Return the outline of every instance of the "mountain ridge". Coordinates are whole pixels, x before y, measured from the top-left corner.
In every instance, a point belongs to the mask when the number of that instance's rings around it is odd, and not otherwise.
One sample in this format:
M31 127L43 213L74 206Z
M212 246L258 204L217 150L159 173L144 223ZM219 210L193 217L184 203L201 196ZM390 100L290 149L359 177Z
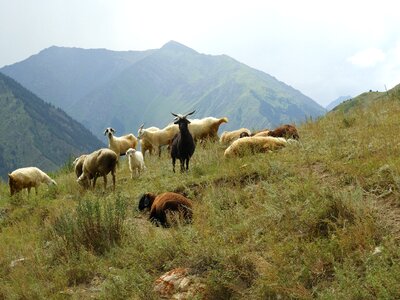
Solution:
M138 126L144 122L150 126L163 127L171 121L170 111L183 112L196 108L196 117L217 116L215 117L227 116L230 121L222 130L229 130L241 127L257 128L270 127L289 122L294 123L303 121L309 116L315 117L325 113L324 108L299 91L270 75L250 67L226 55L214 55L202 54L184 45L174 41L170 41L158 49L132 52L129 63L125 59L117 68L115 60L120 58L118 52L108 53L105 57L111 61L103 62L104 70L111 66L112 75L99 74L97 83L84 77L95 74L86 68L79 80L78 89L86 88L80 92L70 92L74 89L73 74L79 73L79 67L85 65L88 69L94 62L79 65L74 62L69 73L65 66L58 69L67 70L63 76L59 75L51 64L45 61L50 59L44 56L46 52L40 53L42 65L22 73L27 60L17 66L9 66L4 70L10 76L19 81L49 102L59 106L101 138L104 128L112 126L121 134L137 131ZM63 86L51 95L40 85L34 82L32 77L28 78L31 71L48 86L54 81ZM82 56L87 50L72 50L82 54L75 59L84 60ZM58 50L67 52L66 57L71 50L63 48Z

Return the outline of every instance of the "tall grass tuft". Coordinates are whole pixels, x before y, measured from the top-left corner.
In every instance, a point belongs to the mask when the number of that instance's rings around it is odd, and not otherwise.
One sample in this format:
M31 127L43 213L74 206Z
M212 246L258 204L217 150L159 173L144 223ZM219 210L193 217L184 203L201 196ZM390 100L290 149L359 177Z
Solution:
M77 206L75 211L62 213L59 217L55 219L53 226L53 231L54 235L57 239L62 241L67 251L78 253L81 247L93 252L98 255L102 255L112 247L120 244L124 233L124 221L126 217L127 205L126 201L119 195L114 200L108 199L91 199L88 197L80 201Z

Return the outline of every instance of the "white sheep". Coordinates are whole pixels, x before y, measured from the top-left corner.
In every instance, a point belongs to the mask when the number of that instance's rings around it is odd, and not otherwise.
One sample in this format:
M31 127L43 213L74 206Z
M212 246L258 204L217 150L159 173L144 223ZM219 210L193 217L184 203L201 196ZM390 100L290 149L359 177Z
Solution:
M248 137L249 136L251 135L251 131L249 129L245 128L240 128L240 129L232 131L224 131L221 136L220 139L220 143L223 144L229 144L235 140L239 139L240 135L243 133L247 133Z
M115 137L114 135L116 131L113 128L109 127L104 131L104 135L108 136L109 143L108 147L115 152L118 156L118 157L121 155L125 155L126 151L130 148L136 148L138 141L136 137L132 134L128 134L120 137Z
M38 193L38 188L41 183L44 183L48 185L57 185L55 181L52 179L45 173L37 167L26 167L17 169L10 174L8 174L10 191L11 196L25 188L27 188L29 196L32 187L34 187L37 195Z
M228 123L228 117L219 118L211 117L207 117L202 119L193 119L189 120L190 122L189 126L189 130L193 137L194 141L206 139L208 138L212 140L218 140L218 134L219 126L223 123Z
M114 151L107 148L102 148L91 153L86 156L83 163L82 173L77 180L77 182L87 189L90 185L90 180L93 179L93 188L95 187L96 181L99 176L103 176L104 182L104 189L106 189L107 183L107 174L111 172L113 181L113 190L115 190L115 175L116 167L118 160L118 156Z
M144 171L146 168L143 155L141 151L138 151L132 148L131 148L127 150L126 155L128 156L129 168L131 172L131 178L134 178L134 171L136 175L136 176L140 176L140 173Z
M158 148L159 152L159 156L161 156L161 147L166 145L170 145L174 136L179 132L179 128L178 125L174 124L169 124L171 125L168 125L164 128L157 131L149 131L148 129L144 129L143 126L145 125L141 125L138 131L138 137L142 140L142 144L143 146L143 141L145 141L145 143L150 143L154 148Z
M287 142L284 138L266 137L259 136L257 137L244 137L236 140L226 149L224 153L224 157L228 158L238 156L240 157L252 153L250 154L265 152L276 149L286 146Z
M145 157L145 153L148 151L151 156L154 150L154 148L153 146L149 140L145 138L142 138L141 141L141 151L143 155L143 157ZM152 132L158 131L161 130L157 127L153 126L153 127L146 128L145 130ZM138 133L138 138L139 136L139 131Z

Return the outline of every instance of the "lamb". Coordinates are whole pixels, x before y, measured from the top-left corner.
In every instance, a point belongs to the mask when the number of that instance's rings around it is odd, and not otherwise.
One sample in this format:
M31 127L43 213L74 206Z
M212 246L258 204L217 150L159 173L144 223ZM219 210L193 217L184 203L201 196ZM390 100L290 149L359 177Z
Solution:
M224 153L224 157L228 158L237 156L241 157L249 153L253 154L256 153L265 152L276 149L286 146L287 142L284 138L266 137L244 137L235 141L226 149Z
M36 195L38 194L38 188L41 183L44 183L48 185L57 185L55 181L48 176L45 172L36 167L26 167L24 168L20 168L15 170L10 174L8 174L10 191L11 196L25 188L27 188L29 196L32 187L34 187Z
M85 157L86 159L87 154L80 155L82 156L76 158L72 164L74 168L75 173L78 179L80 177L83 172L83 164Z
M220 143L223 144L229 144L240 137L241 134L246 133L247 133L249 137L251 135L251 131L249 129L245 128L240 128L240 129L232 131L227 131L223 132L220 138Z
M104 135L108 136L109 144L109 148L115 152L118 156L125 155L126 151L130 148L136 148L138 141L136 137L132 134L128 134L120 137L115 137L114 135L116 131L113 128L109 127L104 131Z
M218 130L221 124L223 123L227 123L229 118L225 117L221 118L209 117L205 117L207 118L200 119L196 119L190 120L189 129L190 133L192 134L194 141L208 139L214 140L218 140Z
M141 172L145 170L145 166L144 159L142 152L136 150L132 148L129 148L126 153L127 157L128 155L129 168L131 172L131 177L133 180L134 176L134 171L136 174L136 176L139 176Z
M149 154L152 155L154 148L152 144L148 139L144 138L144 140L142 137L141 142L141 151L143 155L144 158L145 156L146 151L149 151ZM153 132L161 130L157 127L153 127L155 126L147 128L145 130ZM138 138L140 135L138 131L138 133ZM141 125L144 126L144 125L145 124Z
M106 189L107 183L107 174L111 172L113 181L113 190L115 190L115 176L116 166L118 161L118 157L116 153L112 150L107 148L103 148L93 152L90 154L88 154L84 160L82 169L83 171L77 181L80 184L85 188L89 188L90 184L90 180L93 179L93 188L95 188L97 178L100 176L103 176L104 182L104 189Z
M268 135L274 137L283 137L287 139L291 138L297 140L299 139L299 135L295 126L294 125L286 124L287 125L283 125L271 131L270 131Z
M175 118L174 124L178 124L179 128L179 133L177 133L172 142L171 149L171 154L173 169L174 174L175 172L175 165L176 159L179 159L180 161L181 172L184 172L185 168L184 166L186 162L186 172L189 168L189 161L195 150L195 143L193 138L188 128L190 122L187 118L187 116L191 115L196 111L193 111L184 115L172 113L176 118Z
M179 194L171 192L167 192L157 195L150 193L143 194L140 199L138 208L141 212L145 209L150 209L150 214L149 219L158 226L159 223L164 227L168 227L171 225L167 220L167 213L173 212L178 213L184 220L189 222L192 220L193 212L193 205L191 200Z
M168 125L164 128L157 131L150 131L147 129L142 128L145 124L141 125L138 131L138 137L142 140L142 145L144 144L143 143L147 143L151 144L153 148L158 148L159 152L159 157L161 157L161 147L165 145L170 145L175 135L179 132L179 128L177 125L173 124Z

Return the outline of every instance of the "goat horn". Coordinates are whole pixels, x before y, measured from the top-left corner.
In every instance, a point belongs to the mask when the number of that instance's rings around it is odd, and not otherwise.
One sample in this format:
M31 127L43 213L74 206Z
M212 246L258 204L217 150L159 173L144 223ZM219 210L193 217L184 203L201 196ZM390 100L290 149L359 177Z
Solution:
M193 114L194 112L195 114L195 110L191 112L186 114L184 117L186 117Z
M178 115L172 112L171 113L172 115L176 117L178 117Z
M140 125L139 129L143 129L144 125L144 123L141 125Z

